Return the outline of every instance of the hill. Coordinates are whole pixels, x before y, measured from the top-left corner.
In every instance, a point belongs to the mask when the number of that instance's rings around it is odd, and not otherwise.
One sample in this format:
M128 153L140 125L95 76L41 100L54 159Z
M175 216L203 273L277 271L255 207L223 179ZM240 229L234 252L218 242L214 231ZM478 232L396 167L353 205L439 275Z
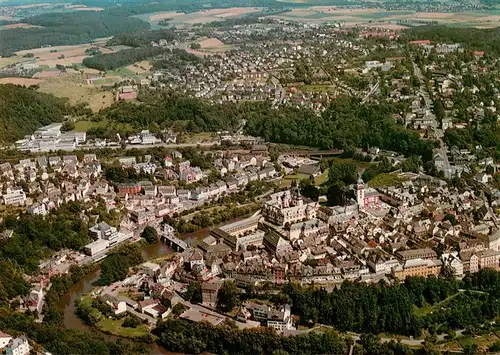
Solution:
M24 137L24 135L30 134L38 128L42 126L55 122L60 122L64 120L64 116L75 113L76 108L67 105L67 99L62 99L48 94L37 92L35 88L31 88L10 84L0 85L0 96L2 99L0 103L0 142L7 143L11 143Z
M101 12L91 12L51 13L35 16L21 20L25 23L35 26L40 26L40 28L19 28L3 30L0 45L0 56L8 56L17 51L31 49L46 46L67 45L85 43L91 42L97 38L114 36L126 32L134 32L149 29L150 25L143 21L133 17L128 17L129 13L116 10L110 11L106 10Z

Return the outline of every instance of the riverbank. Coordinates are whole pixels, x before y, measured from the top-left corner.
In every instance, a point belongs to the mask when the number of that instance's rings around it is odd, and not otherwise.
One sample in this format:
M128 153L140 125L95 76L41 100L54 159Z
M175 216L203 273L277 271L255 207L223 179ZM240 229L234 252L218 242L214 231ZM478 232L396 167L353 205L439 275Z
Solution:
M100 334L107 340L112 341L116 341L122 337L103 332L85 324L76 314L76 302L83 296L88 293L93 289L95 284L100 278L100 269L98 265L95 270L86 275L78 284L72 286L57 302L57 306L63 313L63 323L65 328L70 329L78 329L92 332L96 332ZM141 246L141 255L146 260L150 260L166 256L173 252L168 246L160 242L149 245L145 244ZM149 354L171 354L155 343L143 343Z
M146 343L153 343L155 339L151 335L152 325L138 319L135 325L126 324L128 320L132 317L126 313L116 316L113 309L105 303L96 299L88 294L81 297L77 304L77 314L83 321L103 333Z

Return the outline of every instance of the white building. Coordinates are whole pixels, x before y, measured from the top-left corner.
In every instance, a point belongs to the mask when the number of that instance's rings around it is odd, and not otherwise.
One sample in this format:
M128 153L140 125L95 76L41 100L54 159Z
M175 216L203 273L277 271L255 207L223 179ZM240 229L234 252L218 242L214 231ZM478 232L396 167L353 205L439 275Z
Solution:
M3 197L5 205L24 205L24 204L26 200L26 195L22 189L15 189L7 188L7 190Z
M28 341L28 339L23 334L23 336L13 339L10 340L8 344L4 349L7 355L28 355L30 352L30 347Z
M29 207L28 209L28 213L32 215L41 215L43 216L47 214L48 212L46 208L45 204L41 203L42 204L35 204Z
M86 254L90 256L94 256L105 251L109 246L109 241L104 239L99 239L85 246L84 250Z
M13 337L8 334L4 333L0 331L0 350L5 348L12 339L12 338Z
M276 225L283 226L288 223L292 223L306 219L311 219L316 218L316 214L319 204L315 202L308 202L299 194L290 190L280 192L270 195L270 199L264 203L261 213L266 220Z

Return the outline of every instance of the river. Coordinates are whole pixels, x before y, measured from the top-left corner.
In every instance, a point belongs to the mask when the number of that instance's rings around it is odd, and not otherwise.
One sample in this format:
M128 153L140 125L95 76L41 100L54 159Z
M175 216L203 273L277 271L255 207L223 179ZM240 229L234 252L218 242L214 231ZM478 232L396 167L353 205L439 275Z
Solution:
M89 292L93 288L93 284L99 279L100 274L100 270L98 269L89 274L79 283L70 288L70 290L59 300L58 305L61 310L63 310L63 317L64 325L66 328L91 330L91 327L87 326L79 319L75 313L75 301L79 299L82 295ZM161 242L151 245L145 245L141 247L141 253L144 260L151 260L165 255L171 252L170 248ZM155 344L145 344L151 355L152 354L170 354L167 351ZM117 337L100 333L104 337L110 340L116 340Z

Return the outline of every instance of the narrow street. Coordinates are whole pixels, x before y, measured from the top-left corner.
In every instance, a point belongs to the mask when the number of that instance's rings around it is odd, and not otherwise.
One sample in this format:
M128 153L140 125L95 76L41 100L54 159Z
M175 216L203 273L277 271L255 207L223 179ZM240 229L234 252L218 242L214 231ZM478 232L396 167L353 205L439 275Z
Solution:
M436 117L433 112L432 107L433 104L427 89L424 84L424 77L420 69L417 64L413 60L413 65L414 73L418 80L419 80L420 86L419 92L424 100L425 104L425 109L429 111L431 115L430 116L432 119L432 132L434 136L432 137L440 143L440 148L436 151L443 158L443 169L444 175L447 179L451 178L451 169L447 154L448 148L442 139L444 132L440 128L439 123Z

